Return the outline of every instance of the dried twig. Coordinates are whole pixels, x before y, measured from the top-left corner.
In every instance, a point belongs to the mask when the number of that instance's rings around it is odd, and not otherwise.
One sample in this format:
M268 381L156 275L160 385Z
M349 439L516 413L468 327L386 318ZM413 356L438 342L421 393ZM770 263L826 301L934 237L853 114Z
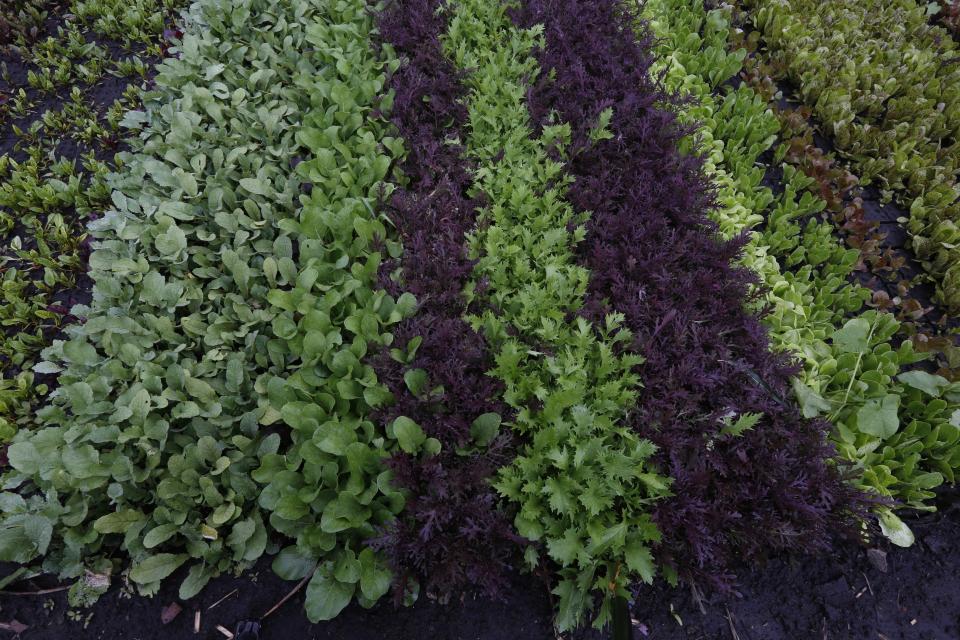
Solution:
M194 619L194 634L200 634L201 611L196 609Z
M208 607L208 611L212 609L217 606L230 597L238 592L238 589L234 589L234 590L228 593Z
M702 596L699 590L695 584L690 584L692 598L694 602L698 607L702 615L706 615L707 612L703 602Z
M23 632L29 629L29 626L22 623L14 619L9 622L0 622L0 630L4 631L8 631L18 635Z
M66 585L53 588L45 589L34 591L8 591L4 590L0 591L0 595L21 596L27 596L44 595L64 591L69 589L72 585Z
M730 613L729 608L725 607L726 612L726 616L731 634L732 640L741 640L740 636L736 630L731 612Z
M299 583L278 602L259 618L262 621L278 609L295 594L307 583L312 576L314 570L311 570Z

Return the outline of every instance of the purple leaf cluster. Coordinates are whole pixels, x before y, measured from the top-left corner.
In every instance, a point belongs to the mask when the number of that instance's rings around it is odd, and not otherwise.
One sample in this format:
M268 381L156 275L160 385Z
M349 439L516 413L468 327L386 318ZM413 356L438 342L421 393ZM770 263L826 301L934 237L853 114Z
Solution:
M498 496L490 485L490 477L514 458L512 441L504 434L482 449L471 446L470 427L476 417L493 411L508 419L508 407L500 400L503 386L486 372L495 366L486 341L463 320L466 310L462 292L474 269L468 256L465 234L474 227L477 203L464 195L472 180L460 146L451 142L460 135L468 114L459 100L465 92L456 69L444 58L439 38L447 29L447 19L437 12L440 0L394 0L379 17L380 40L391 45L405 64L389 79L395 102L389 117L409 152L401 168L408 181L383 204L405 248L401 259L384 261L379 284L394 295L410 291L418 301L417 313L396 328L394 347L406 352L413 339L423 339L411 361L404 364L384 353L372 360L380 381L388 387L397 400L374 417L384 424L404 414L442 443L441 454L429 457L396 453L388 463L394 472L394 484L408 492L406 507L392 527L373 543L388 553L398 577L398 596L410 577L424 581L426 589L443 594L468 587L478 587L489 596L497 596L524 540L515 534L508 518L498 510ZM426 371L429 389L416 396L405 384L404 374L413 368Z
M674 477L673 496L655 505L655 519L664 536L659 558L684 578L720 588L733 587L733 563L761 558L772 550L816 551L828 546L832 532L853 531L864 500L847 484L832 461L835 452L827 440L828 423L803 419L789 399L789 378L796 370L785 357L771 354L761 319L744 310L756 278L748 270L730 265L742 249L744 238L724 242L707 216L713 197L699 157L679 154L678 139L689 132L677 123L673 109L678 103L651 74L651 36L618 0L528 0L512 16L522 26L544 23L546 45L538 54L542 71L528 95L532 117L541 127L556 118L574 127L568 167L575 180L566 196L578 211L592 211L586 240L578 247L580 261L592 271L584 314L597 323L610 312L622 312L635 337L632 348L647 359L638 369L645 387L629 420L635 430L658 445L660 471ZM725 417L762 412L761 422L739 437L722 434ZM589 133L605 108L613 108L609 138L594 142Z

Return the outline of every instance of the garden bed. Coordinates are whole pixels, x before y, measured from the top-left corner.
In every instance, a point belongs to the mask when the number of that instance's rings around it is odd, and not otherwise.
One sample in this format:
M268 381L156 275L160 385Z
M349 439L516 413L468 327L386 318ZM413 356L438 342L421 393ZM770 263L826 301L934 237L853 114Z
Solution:
M957 342L954 185L960 101L942 68L943 88L922 89L888 59L869 71L883 82L865 95L855 68L825 76L810 57L830 35L815 15L765 0L724 5L690 0L456 0L282 0L65 0L42 11L34 1L0 15L3 77L0 225L4 231L0 411L0 631L28 638L228 637L459 638L721 638L945 638L958 632L951 543L960 529L955 477L960 468L960 347ZM910 0L897 0L859 27L834 6L864 57L877 50L910 51L915 74L955 44ZM891 23L903 28L885 46L872 32Z

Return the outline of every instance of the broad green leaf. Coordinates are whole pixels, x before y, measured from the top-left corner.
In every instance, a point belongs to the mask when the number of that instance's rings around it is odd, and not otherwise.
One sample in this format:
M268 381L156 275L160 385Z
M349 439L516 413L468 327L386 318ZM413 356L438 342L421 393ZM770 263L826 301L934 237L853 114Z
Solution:
M484 447L489 445L498 435L501 423L501 416L496 413L486 413L477 417L471 425L470 432L471 436L478 446Z
M46 552L52 537L53 527L49 519L39 515L21 514L5 518L0 524L0 561L24 564L29 562Z
M177 533L179 526L174 524L164 524L153 528L143 537L143 544L145 548L150 549L164 542Z
M314 574L307 586L305 604L305 608L308 619L313 623L317 623L321 621L332 620L348 605L354 594L356 585L341 583L332 576L318 569Z
M102 516L94 522L94 528L97 532L105 534L112 533L124 533L135 524L146 521L146 517L141 511L130 509L125 509L113 513Z
M392 581L392 573L378 559L372 550L365 548L359 553L360 569L360 588L363 595L371 601L375 601L388 592Z
M312 553L307 550L298 548L297 546L287 546L274 559L272 565L273 571L280 577L285 580L299 580L308 575L317 567L317 560Z
M12 444L7 448L7 456L10 466L22 473L27 474L34 474L38 472L43 461L34 444L30 441L25 441Z
M923 371L917 370L900 373L896 378L906 384L936 398L940 396L944 388L950 385L949 381L941 376L937 375L933 375Z
M408 388L413 394L415 396L420 396L424 394L428 381L427 373L421 369L409 369L404 374L404 380Z
M421 427L405 416L398 416L393 423L393 430L400 447L404 452L412 454L417 452L426 439L426 436Z
M857 428L864 433L885 439L890 437L897 432L899 425L898 411L900 404L900 396L893 394L888 394L884 398L868 400L864 406L857 412Z
M801 408L802 415L806 418L813 418L831 409L830 403L812 389L797 378L792 378L792 385L797 399Z
M871 325L865 318L856 318L850 320L840 329L835 332L832 336L833 343L840 349L845 352L859 353L867 350L869 337L871 330Z
M243 178L239 180L239 185L244 189L256 195L267 196L272 192L268 182L258 178Z
M200 592L206 585L214 573L209 568L202 564L194 564L190 569L188 574L180 585L178 595L180 599L185 600L192 598Z
M151 556L134 564L130 571L130 579L139 584L149 584L158 582L171 574L190 557L186 554L176 554L164 553Z
M157 250L162 256L173 256L186 249L187 243L185 234L176 224L171 224L166 230L155 238L154 243Z

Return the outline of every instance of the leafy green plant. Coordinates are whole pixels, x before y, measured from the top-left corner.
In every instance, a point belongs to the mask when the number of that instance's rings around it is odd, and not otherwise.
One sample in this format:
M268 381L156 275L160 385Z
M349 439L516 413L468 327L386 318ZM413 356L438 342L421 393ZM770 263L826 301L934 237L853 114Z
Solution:
M471 0L455 5L443 44L454 63L467 74L468 133L464 142L468 156L476 162L474 190L490 199L470 243L478 261L469 297L487 308L471 319L496 350L496 367L491 373L505 384L504 399L518 412L511 427L527 442L511 465L503 469L494 486L519 508L514 522L520 534L541 544L528 549L526 559L530 567L547 560L559 566L557 627L564 630L577 626L600 594L597 627L608 623L614 598L629 596L628 587L636 581L652 581L656 572L650 547L660 536L648 513L650 503L669 494L669 479L657 473L648 461L656 448L621 423L638 394L639 381L632 370L642 359L624 350L632 338L615 314L598 328L581 317L571 321L582 304L589 273L575 262L574 248L584 237L583 219L562 199L570 178L563 175L563 164L547 156L550 150L563 156L569 133L568 125L547 126L534 137L525 104L526 88L538 71L532 48L542 45L540 28L518 29L507 17L507 7L481 0Z
M719 206L713 217L727 236L753 230L742 260L760 275L767 288L763 301L771 309L765 321L778 348L794 353L804 367L793 386L804 416L826 416L835 426L833 439L841 456L852 463L859 485L912 508L930 509L931 489L947 480L954 483L960 464L960 385L910 367L928 356L915 353L909 340L896 349L891 344L899 323L888 313L862 310L871 292L848 281L858 258L856 250L845 249L831 232L830 223L816 217L826 204L806 189L813 181L790 165L783 165L784 191L778 198L760 184L764 170L756 165L759 155L774 145L780 126L764 100L745 85L716 97L713 90L724 79L711 72L720 59L743 61L743 51L726 52L727 11L706 11L700 2L691 7L673 0L650 0L645 7L655 30L664 37L661 44L667 84L695 98L681 115L701 124L689 147L699 143L718 191ZM881 510L881 524L888 535L901 543L911 540L904 525L888 510Z
M273 563L279 575L292 579L314 574L307 590L307 613L312 620L331 618L355 596L369 606L389 588L391 572L361 543L403 506L381 462L398 439L405 450L420 450L414 434L383 430L365 417L370 407L389 400L363 357L390 344L389 327L416 310L410 295L395 299L373 289L382 246L396 254L383 220L373 211L400 145L375 109L390 109L382 93L392 59L387 48L379 58L368 45L373 20L363 2L203 0L184 15L185 32L177 53L158 68L155 91L144 96L145 110L129 112L122 122L139 136L131 142L134 153L122 153L123 171L109 176L113 207L90 227L97 241L89 262L95 286L92 304L73 311L86 320L68 329L69 339L54 341L36 371L60 376L53 403L39 411L42 429L20 433L7 451L13 470L4 476L4 498L0 558L24 562L45 554L44 568L66 578L118 572L130 558L129 579L149 595L177 568L190 564L179 595L188 599L221 570L246 567L282 540L288 544ZM301 200L305 180L316 187Z

